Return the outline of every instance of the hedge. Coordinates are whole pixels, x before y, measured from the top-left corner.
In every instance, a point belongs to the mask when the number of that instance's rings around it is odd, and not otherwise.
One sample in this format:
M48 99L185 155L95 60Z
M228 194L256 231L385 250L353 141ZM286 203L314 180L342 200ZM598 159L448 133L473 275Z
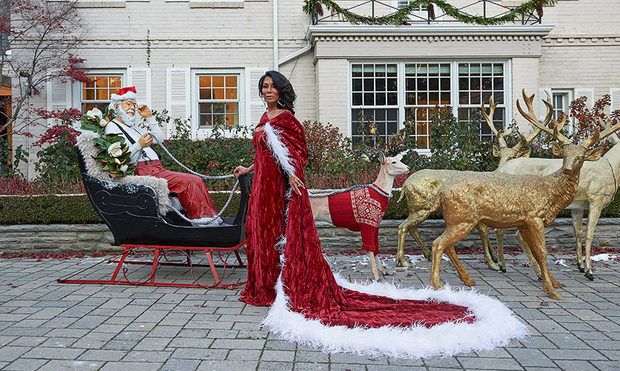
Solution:
M86 195L42 195L38 196L0 196L0 225L29 224L86 224L102 222L93 209ZM399 192L395 191L384 219L404 219L408 216L406 200L398 203ZM620 217L620 196L616 195L612 203L602 211L602 217ZM228 193L210 193L217 207L222 207L228 198ZM239 203L239 197L235 196L227 210L225 211L224 216L232 216L236 215ZM564 210L559 216L570 217L570 212ZM430 218L441 218L440 214L434 214Z
M31 224L84 224L101 223L103 222L92 207L90 201L86 195L37 195L33 196L0 196L0 225ZM239 204L239 196L234 196L230 205L224 213L223 216L232 216L236 215ZM219 207L223 206L228 197L228 193L210 193L215 204Z

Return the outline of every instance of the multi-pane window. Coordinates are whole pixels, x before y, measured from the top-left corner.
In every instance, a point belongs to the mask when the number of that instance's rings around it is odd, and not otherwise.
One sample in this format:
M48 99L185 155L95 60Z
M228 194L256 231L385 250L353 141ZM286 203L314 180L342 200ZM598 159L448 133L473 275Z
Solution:
M362 142L375 143L379 140L385 143L388 136L396 133L398 129L398 69L396 64L352 64L352 138L354 145Z
M223 126L230 127L239 125L239 109L240 105L239 92L239 74L202 74L197 76L198 115L200 127L204 127Z
M480 108L483 101L487 106L492 95L497 106L493 119L496 128L502 128L505 115L504 94L505 88L504 67L504 63L458 63L458 79L459 83L458 102L458 116L461 121L473 120L480 121L480 135L482 140L490 139L493 135L485 120L480 120Z
M553 111L553 119L559 119L562 113L568 116L569 112L570 96L568 91L553 91L552 95Z
M451 107L452 113L461 120L472 120L481 124L478 129L481 140L491 139L492 133L485 121L481 120L480 109L483 101L487 106L492 95L497 105L493 119L496 129L502 129L506 115L505 97L509 88L505 86L505 72L506 64L502 62L454 62L434 62L366 63L355 63L351 65L352 76L351 109L351 128L353 143L357 144L363 141L370 144L381 141L385 143L404 121L411 123L418 150L426 151L430 149L433 120L432 114L435 107ZM373 126L377 127L375 135L371 130Z
M109 104L111 95L117 92L122 86L122 74L91 74L87 75L91 78L91 82L84 82L81 86L81 106L82 112L85 112L95 107L96 107L103 111Z
M415 123L414 130L414 134L418 147L425 149L429 148L430 142L430 136L431 110L437 106L447 106L451 105L451 84L450 63L445 63L439 64L417 63L417 64L405 64L405 120Z
M428 13L427 6L423 5L417 5L419 6L414 6L411 12L409 17L410 21L428 21ZM407 7L411 2L411 0L397 0L397 8L400 9Z

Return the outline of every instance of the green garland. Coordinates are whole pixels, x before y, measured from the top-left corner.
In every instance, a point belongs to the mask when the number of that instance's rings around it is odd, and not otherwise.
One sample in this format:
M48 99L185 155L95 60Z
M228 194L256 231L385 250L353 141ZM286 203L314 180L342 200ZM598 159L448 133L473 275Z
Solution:
M442 10L445 14L466 24L495 25L514 21L519 16L536 12L542 16L542 7L555 5L558 0L531 0L513 8L504 15L493 17L484 17L471 15L461 11L444 0L413 0L405 7L391 14L380 17L369 17L360 15L343 8L332 0L305 0L304 11L310 15L322 15L322 6L325 6L330 12L340 15L347 21L353 24L388 25L401 25L409 20L409 15L413 10L422 6L428 7L433 4Z

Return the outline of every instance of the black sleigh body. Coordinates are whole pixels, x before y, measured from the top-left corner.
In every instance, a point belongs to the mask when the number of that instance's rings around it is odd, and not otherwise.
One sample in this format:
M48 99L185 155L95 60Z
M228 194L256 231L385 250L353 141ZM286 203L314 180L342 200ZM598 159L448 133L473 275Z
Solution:
M82 177L86 192L94 209L111 231L115 245L123 247L123 252L120 258L106 261L116 263L117 267L110 279L74 279L75 274L57 281L63 283L92 283L187 287L214 287L233 288L243 283L223 284L215 268L223 266L214 264L213 253L234 253L238 262L237 267L244 266L238 251L245 246L246 217L251 187L252 174L239 177L240 202L235 217L222 217L223 223L205 225L195 224L184 216L182 212L170 206L160 204L162 199L155 189L147 185L102 179L89 174L80 150L76 148ZM185 283L159 282L156 277L157 268L161 265L183 265L191 268L203 266L210 267L215 280L214 285L206 285L195 282ZM133 280L127 278L127 264L134 263L144 265L145 261L131 261L127 258L137 250L153 252L153 261L145 264L152 265L151 274L147 279ZM170 251L183 251L185 258L181 264L159 261ZM204 252L209 264L192 264L192 255L197 252ZM220 257L225 269L227 263Z

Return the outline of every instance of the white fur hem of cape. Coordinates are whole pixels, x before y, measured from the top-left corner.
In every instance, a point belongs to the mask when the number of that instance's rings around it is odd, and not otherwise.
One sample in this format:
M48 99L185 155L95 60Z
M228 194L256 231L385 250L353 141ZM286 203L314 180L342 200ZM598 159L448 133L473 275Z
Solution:
M400 288L388 283L374 283L366 285L350 282L336 273L336 281L342 287L373 295L380 295L396 299L429 300L466 306L476 318L474 323L461 322L440 324L429 328L422 325L413 325L406 328L386 326L379 328L350 328L343 326L327 326L316 320L307 319L300 313L292 311L288 308L288 299L283 290L281 275L276 284L277 296L266 317L263 321L263 326L283 339L319 349L326 352L348 352L370 357L383 356L402 358L422 358L453 355L472 351L489 350L506 345L513 339L523 339L527 334L527 328L505 305L498 300L478 293L474 290L445 288L440 290Z
M285 172L290 175L295 174L294 161L290 156L288 148L284 145L281 139L281 134L278 130L273 128L271 124L267 122L264 128L267 140L266 142L268 147L276 160Z

